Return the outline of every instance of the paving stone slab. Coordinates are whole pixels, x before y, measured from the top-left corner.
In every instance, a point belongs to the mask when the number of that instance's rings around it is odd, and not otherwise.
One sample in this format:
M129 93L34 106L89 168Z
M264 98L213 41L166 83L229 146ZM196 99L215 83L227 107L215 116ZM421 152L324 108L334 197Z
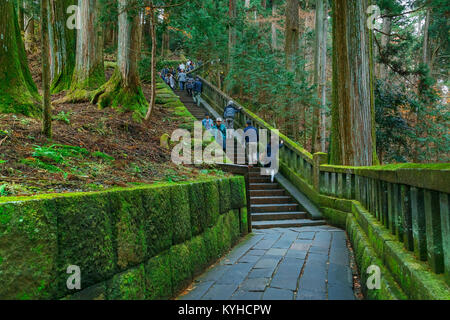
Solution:
M255 249L251 249L247 254L249 255L260 256L264 255L267 251L268 250Z
M214 284L206 293L202 298L202 300L227 300L231 298L231 297L238 287L238 285L236 284Z
M195 279L194 281L198 282L205 281L211 281L211 280L215 281L221 277L231 266L227 265L216 265L216 266L209 269L204 273Z
M281 259L281 257L277 257L271 256L269 257L263 257L255 264L254 268L257 269L272 269L274 270L280 261Z
M353 290L352 287L348 286L337 286L329 285L328 288L328 299L331 300L356 300L355 295Z
M253 265L248 263L239 263L234 265L232 265L218 280L217 278L217 283L222 284L238 284L242 282L247 276L251 269L252 269Z
M256 263L261 257L262 256L258 256L254 255L246 254L237 261L240 263L251 263L256 264Z
M327 255L329 254L329 247L324 247L320 246L312 245L309 250L309 253L313 253Z
M274 269L270 268L271 269L252 269L248 276L249 280L251 278L271 278L274 272Z
M314 238L315 234L315 232L311 231L302 231L298 233L297 239L304 240L312 240Z
M270 279L271 278L248 278L241 283L239 288L240 290L256 292L263 292L266 288L269 283Z
M346 266L350 265L349 264L349 253L347 249L337 250L336 250L332 248L330 251L330 263L338 264Z
M297 293L296 300L326 300L327 298L326 292L311 291L303 289Z
M239 290L236 291L231 298L231 300L261 300L263 295L263 292L254 292L244 291L239 289Z
M285 257L286 258L293 258L303 260L305 260L308 252L305 250L301 250L289 249L286 254Z
M348 265L343 265L331 263L329 264L328 273L328 283L331 284L338 286L350 286L350 288L353 284L353 278L352 271Z
M265 256L279 256L283 257L286 254L287 250L287 249L276 248L272 248L266 251Z
M281 263L276 271L270 284L270 286L274 288L287 289L294 291L297 287L297 284L303 264L298 262L299 260L294 259L292 260L286 260Z
M263 295L262 299L265 300L293 300L294 294L292 291L283 289L274 288L268 287L270 288L267 288Z

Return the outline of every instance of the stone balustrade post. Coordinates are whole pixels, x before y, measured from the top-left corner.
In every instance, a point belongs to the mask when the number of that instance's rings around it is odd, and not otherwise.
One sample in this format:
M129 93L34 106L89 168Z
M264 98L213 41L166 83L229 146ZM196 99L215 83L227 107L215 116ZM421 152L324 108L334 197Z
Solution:
M313 185L316 191L320 193L320 165L325 164L327 164L328 158L328 154L326 153L319 152L313 154Z

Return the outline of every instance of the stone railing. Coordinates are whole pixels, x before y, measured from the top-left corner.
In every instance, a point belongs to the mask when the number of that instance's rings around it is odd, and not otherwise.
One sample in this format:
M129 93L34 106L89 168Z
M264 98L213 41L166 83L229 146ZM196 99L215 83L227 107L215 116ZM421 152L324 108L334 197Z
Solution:
M345 228L350 233L363 234L365 244L373 249L372 256L385 262L387 270L408 298L435 298L450 297L448 284L450 284L450 221L449 204L450 182L450 164L405 164L367 167L355 167L333 166L327 164L328 155L324 153L311 154L296 143L280 133L280 139L284 141L284 147L280 151L280 172L319 207L329 222ZM203 99L208 102L220 115L230 98L205 79L201 78L203 85ZM275 129L250 111L243 107L236 120L242 128L248 119L258 129ZM358 263L360 268L364 267L363 255L366 254L364 246L360 249L355 242L358 237L352 239L355 251L362 250ZM380 297L403 297L394 293L391 292ZM398 257L397 262L387 261L392 256Z
M319 190L321 194L337 198L356 200L395 236L397 240L403 243L405 249L413 252L418 259L428 262L432 270L436 273L449 272L448 258L450 253L449 243L450 239L449 228L449 220L450 166L445 169L438 169L431 166L418 166L409 168L402 165L393 166L357 167L352 168L339 166L321 165L319 176Z

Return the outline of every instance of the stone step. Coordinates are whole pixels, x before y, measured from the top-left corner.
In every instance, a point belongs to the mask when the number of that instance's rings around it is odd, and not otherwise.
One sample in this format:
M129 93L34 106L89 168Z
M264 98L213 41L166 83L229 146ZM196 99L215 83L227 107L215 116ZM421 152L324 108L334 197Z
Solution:
M268 176L249 176L249 179L250 183L271 183L270 177Z
M295 211L293 212L274 212L256 213L252 213L252 221L271 221L286 220L305 219L306 217L306 212Z
M269 195L271 196L251 196L250 199L250 203L253 204L274 204L287 203L291 203L293 199L289 196L273 196Z
M327 221L321 220L296 219L292 219L294 220L289 220L267 221L256 221L252 222L252 227L255 229L259 229L280 228L301 227L314 226L325 225Z
M278 189L279 187L278 183L250 183L249 186L250 190L259 190L274 189Z
M283 189L272 189L258 190L254 189L256 190L250 190L250 196L253 197L275 196L282 196L286 194L285 190Z
M282 212L293 211L297 211L299 208L298 204L294 203L286 203L282 204L251 204L250 209L251 207L251 213L272 212Z

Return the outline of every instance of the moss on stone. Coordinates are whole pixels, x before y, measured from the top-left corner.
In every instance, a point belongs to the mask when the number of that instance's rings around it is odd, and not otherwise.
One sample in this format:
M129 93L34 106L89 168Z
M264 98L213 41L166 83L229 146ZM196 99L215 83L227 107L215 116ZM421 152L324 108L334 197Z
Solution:
M145 267L146 299L151 300L168 299L172 297L173 295L171 272L168 271L171 269L171 262L170 258L169 251L165 251L148 260L144 265Z
M176 294L182 289L186 287L191 281L193 276L193 266L191 258L192 256L190 250L186 244L177 244L179 245L172 246L169 251L171 268L171 273L173 293Z
M207 227L207 214L205 206L206 203L204 189L204 185L201 183L194 183L190 186L189 191L190 217L192 236L198 235L204 231Z
M56 209L53 202L43 200L39 201L2 205L0 209L0 297L7 299L45 299L54 296L55 286L53 275L56 270L57 252L58 248L57 235Z
M220 214L223 214L228 212L231 208L231 197L230 180L228 179L222 179L218 181L219 191L219 202Z
M190 239L192 236L191 224L190 219L190 212L189 195L188 188L181 186L174 186L170 188L171 198L171 214L173 221L174 230L173 231L173 244L178 244Z
M204 184L205 199L206 217L206 226L211 227L215 224L218 218L220 213L219 200L219 189L217 181L211 181Z
M58 198L56 202L58 215L57 219L58 229L58 255L57 264L58 294L64 294L67 290L66 284L67 276L66 270L69 265L74 265L79 266L82 274L83 286L87 287L105 280L117 272L117 249L114 240L114 223L113 218L108 209L109 202L107 197L99 197L95 195L86 195L75 198Z
M244 177L240 176L236 176L236 177L231 178L230 182L231 204L231 208L235 209L240 208L246 206L246 202L245 181Z
M114 275L111 280L107 282L107 288L106 292L108 300L115 300L119 299L126 300L144 300L146 292L145 270L143 263L137 267L130 269L124 272Z

